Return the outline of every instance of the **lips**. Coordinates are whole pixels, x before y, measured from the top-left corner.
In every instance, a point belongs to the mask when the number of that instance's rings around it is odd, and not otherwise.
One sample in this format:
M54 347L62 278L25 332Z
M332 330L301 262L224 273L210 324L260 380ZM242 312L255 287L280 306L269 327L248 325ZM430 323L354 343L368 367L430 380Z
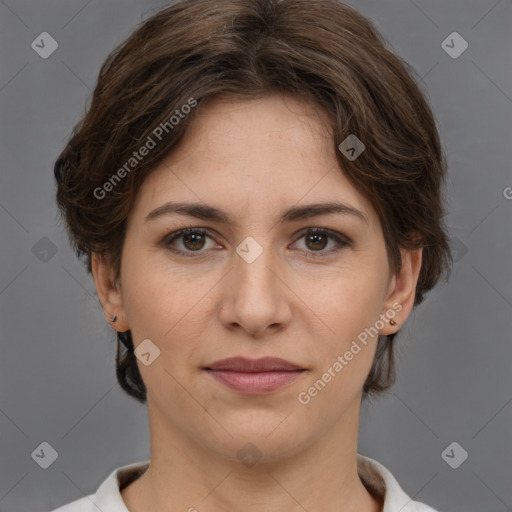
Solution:
M241 357L235 357L221 360L202 368L217 381L230 389L245 395L262 395L270 393L290 384L300 377L307 370L295 364L280 358L269 357L253 360Z
M217 371L220 370L248 373L269 372L277 372L303 370L305 369L281 358L267 357L254 360L242 357L235 357L217 361L209 366L205 367L205 369Z

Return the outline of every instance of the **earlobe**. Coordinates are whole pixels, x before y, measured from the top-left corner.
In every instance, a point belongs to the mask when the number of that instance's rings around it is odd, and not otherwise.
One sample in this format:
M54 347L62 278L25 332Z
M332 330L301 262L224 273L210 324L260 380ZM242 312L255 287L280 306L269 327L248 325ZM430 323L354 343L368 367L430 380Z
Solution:
M114 271L110 259L107 255L102 255L94 252L91 256L91 264L93 276L97 293L105 315L110 325L117 331L124 331L129 330L129 326L126 320L122 297L121 289L114 280Z
M401 249L402 267L400 271L392 279L388 296L385 303L385 309L382 313L388 318L385 327L381 330L381 334L388 335L396 332L405 322L413 308L416 292L416 287L421 269L422 259L422 248L411 250ZM396 308L398 303L401 308ZM390 312L394 315L391 317Z

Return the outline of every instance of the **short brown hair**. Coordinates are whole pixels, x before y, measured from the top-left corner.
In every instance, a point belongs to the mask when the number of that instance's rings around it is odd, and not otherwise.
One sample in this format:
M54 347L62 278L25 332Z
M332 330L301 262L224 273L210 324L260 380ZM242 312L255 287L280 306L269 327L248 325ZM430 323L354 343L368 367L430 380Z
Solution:
M335 0L182 0L161 10L146 21L103 62L89 108L53 167L58 186L57 199L77 255L87 257L87 269L91 273L91 252L109 255L118 280L126 226L126 220L143 180L179 143L194 118L195 108L171 128L168 118L183 105L217 95L256 97L276 92L314 101L327 113L339 164L347 178L373 204L382 225L391 271L397 272L402 267L399 248L424 250L414 305L423 302L424 293L432 289L445 271L448 275L452 261L443 215L442 187L447 167L432 112L413 77L415 70L386 48L384 40L372 23L353 9ZM124 391L141 402L146 402L146 389L137 367L131 335L129 331L117 335L127 351L118 343L116 362L118 380ZM376 356L363 390L364 394L384 392L395 380L394 334L379 337ZM135 172L122 172L123 179L112 183L114 173L152 133L166 122L168 134L136 166ZM346 159L336 147L352 133L365 144L366 150L355 160Z

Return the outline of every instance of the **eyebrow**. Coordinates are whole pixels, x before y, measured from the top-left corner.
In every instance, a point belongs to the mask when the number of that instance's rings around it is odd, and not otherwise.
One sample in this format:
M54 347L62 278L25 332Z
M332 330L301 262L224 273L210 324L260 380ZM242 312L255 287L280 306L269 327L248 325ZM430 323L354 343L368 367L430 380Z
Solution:
M176 214L193 217L198 219L215 221L226 224L232 224L234 223L230 216L224 211L206 204L197 203L175 202L170 201L166 203L150 212L145 218L145 222L152 220L163 215ZM316 217L328 214L350 215L359 219L369 225L368 217L359 210L345 203L337 202L327 202L325 203L318 203L301 206L296 206L281 212L280 219L281 223L292 222Z

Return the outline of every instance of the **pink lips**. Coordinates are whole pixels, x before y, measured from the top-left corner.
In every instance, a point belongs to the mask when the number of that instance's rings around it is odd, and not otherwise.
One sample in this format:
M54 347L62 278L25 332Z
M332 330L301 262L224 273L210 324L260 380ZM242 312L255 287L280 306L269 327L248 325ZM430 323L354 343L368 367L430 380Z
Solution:
M243 394L256 395L269 393L289 384L299 377L305 369L283 359L271 357L266 357L254 360L241 357L235 357L218 361L204 368L211 376L228 387Z

